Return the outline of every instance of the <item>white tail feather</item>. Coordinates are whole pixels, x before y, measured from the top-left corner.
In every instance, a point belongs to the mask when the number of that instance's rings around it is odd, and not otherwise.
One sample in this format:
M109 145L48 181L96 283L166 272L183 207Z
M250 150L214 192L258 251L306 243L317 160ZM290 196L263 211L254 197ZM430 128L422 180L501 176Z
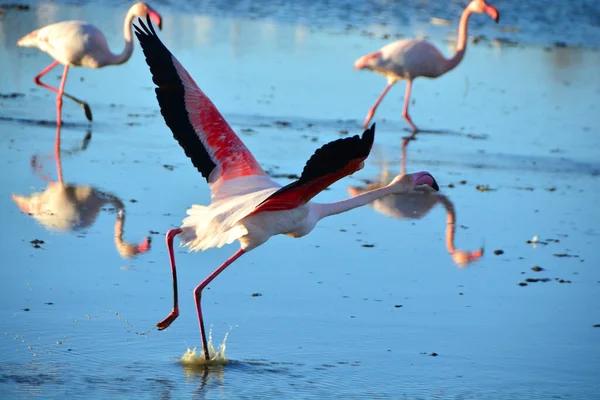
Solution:
M187 212L188 216L183 221L180 237L182 246L189 246L190 251L197 251L215 247L221 247L241 238L248 233L245 227L237 224L247 216L263 201L280 188L276 186L249 193L219 199L208 206L194 205Z

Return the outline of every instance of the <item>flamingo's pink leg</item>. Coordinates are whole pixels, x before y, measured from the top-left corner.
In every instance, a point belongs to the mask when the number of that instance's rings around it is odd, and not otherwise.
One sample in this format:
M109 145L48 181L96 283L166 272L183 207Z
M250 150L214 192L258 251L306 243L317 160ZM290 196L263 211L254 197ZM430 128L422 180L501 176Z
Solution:
M62 123L62 119L61 117L62 111L62 98L64 91L64 89L68 72L68 65L65 65L60 84L57 94L56 102L57 112L57 125L59 128ZM55 154L60 148L60 129L57 132L57 137L55 147Z
M58 94L60 90L56 88L42 82L41 81L41 77L45 75L57 65L60 63L58 61L54 61L54 62L40 72L39 74L34 77L34 82L38 85L48 89ZM92 121L92 114L89 105L85 102L67 93L64 93L63 89L63 95L79 104L84 110L86 117L89 121ZM68 67L68 65L65 65L65 72ZM63 76L64 79L64 73Z
M419 130L416 126L412 121L408 113L412 84L412 80L408 80L407 82L403 112L403 118L410 124L412 128L413 134L417 133Z
M60 149L61 127L59 122L57 122L57 129L55 141L55 150L54 148L56 164L57 169L58 181L62 186L63 182L63 178L61 160ZM57 121L60 121L60 109L58 112L58 116L59 120ZM57 107L59 107L58 104Z
M173 247L173 241L174 237L182 232L182 230L178 228L169 230L166 235L166 242L168 249L169 256L172 273L173 291L174 300L173 304L173 308L169 315L164 319L156 324L159 330L163 330L167 328L179 315L178 300L178 288L177 281L176 268Z
M377 108L389 90L393 85L396 81L388 81L388 83L374 104L369 110L367 116L363 125L364 129L367 129L371 120L373 117Z
M205 332L202 313L201 306L201 298L202 290L215 278L238 258L245 253L245 249L239 249L227 260L219 267L214 271L203 281L195 288L194 292L200 330L201 335L204 354L206 360L209 360L208 345Z

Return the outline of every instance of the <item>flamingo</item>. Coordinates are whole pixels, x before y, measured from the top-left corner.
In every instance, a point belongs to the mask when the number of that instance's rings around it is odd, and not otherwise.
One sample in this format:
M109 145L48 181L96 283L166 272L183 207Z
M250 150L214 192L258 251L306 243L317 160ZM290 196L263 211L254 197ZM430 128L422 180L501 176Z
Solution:
M50 55L55 61L41 71L34 79L35 83L56 93L57 125L62 124L61 113L63 95L80 105L83 109L87 119L92 122L92 113L88 104L64 91L68 71L70 66L81 66L95 69L111 65L119 65L128 61L133 51L132 30L131 25L134 18L149 16L161 29L162 25L161 16L146 3L138 2L129 9L125 17L124 26L125 49L119 54L114 54L110 51L105 36L98 28L84 21L66 21L55 23L33 31L18 40L17 45L23 47L36 47ZM58 89L42 82L41 78L60 63L64 65L61 81Z
M428 187L419 187L409 193L384 196L372 202L371 205L377 212L390 217L398 219L421 219L431 211L437 203L441 203L446 211L446 249L455 263L462 268L480 259L484 253L484 249L482 248L472 251L463 250L455 248L456 211L453 203L447 196L435 192ZM351 196L357 196L366 191L384 187L390 180L388 168L383 168L379 182L370 184L365 187L353 186L348 186L348 191Z
M149 18L146 26L140 18L140 27L134 26L151 72L160 109L167 125L196 168L207 181L211 192L211 205L192 205L180 227L167 231L166 238L173 282L173 308L166 318L157 323L158 330L165 330L179 316L176 269L173 247L174 236L180 235L181 244L195 251L218 247L238 241L241 247L194 289L194 294L204 358L210 360L202 313L201 300L203 289L239 257L265 243L271 236L282 234L293 237L301 237L311 232L319 220L365 205L387 194L408 192L423 184L439 189L435 179L427 172L420 172L399 177L386 186L340 202L324 204L309 201L317 194L338 180L361 169L374 141L375 124L361 135L337 140L318 149L307 163L299 179L284 187L273 181L266 173L207 96L203 93L183 66L164 45L156 34Z
M56 153L57 162L58 180L53 181L42 174L43 179L48 181L48 186L42 191L27 196L14 194L10 195L12 199L22 212L30 216L46 228L53 231L74 232L87 228L93 224L102 208L108 204L117 209L117 216L114 227L114 243L119 254L124 258L131 258L137 255L145 253L151 248L151 238L147 237L139 244L130 243L123 240L125 217L125 204L115 195L101 191L89 185L65 183L62 176L61 161L60 153ZM36 172L40 173L42 167L36 157L32 157L32 165ZM92 136L88 134L83 143L83 150Z
M408 111L413 79L419 77L436 78L455 68L462 60L466 52L467 42L467 24L472 13L486 13L498 23L499 19L498 9L482 0L472 0L463 11L459 24L456 52L453 57L448 59L431 43L423 40L399 40L386 45L376 52L365 55L355 61L354 68L372 70L383 75L387 78L387 84L375 103L368 111L364 124L365 129L373 117L378 106L392 86L397 82L403 79L407 81L404 100L403 117L411 127L413 135L419 130L410 117Z

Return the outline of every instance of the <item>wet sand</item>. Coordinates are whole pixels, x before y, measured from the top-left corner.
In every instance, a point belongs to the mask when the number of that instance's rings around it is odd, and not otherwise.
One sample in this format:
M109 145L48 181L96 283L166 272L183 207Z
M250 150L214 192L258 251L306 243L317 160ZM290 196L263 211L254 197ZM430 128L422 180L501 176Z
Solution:
M470 47L459 68L436 80L416 80L413 90L412 118L426 130L407 146L406 171L429 170L456 211L456 248L473 251L484 245L485 256L464 268L457 268L446 247L446 208L436 204L419 219L393 218L368 207L322 221L310 235L297 241L281 236L242 258L210 286L204 298L206 319L217 342L228 332L227 353L230 365L204 371L185 368L176 362L186 349L200 344L191 290L238 247L232 245L194 255L178 250L181 317L163 333L151 328L171 310L171 284L163 233L179 224L190 204L208 202L208 187L175 142L160 116L147 69L138 45L128 64L96 71L71 69L67 91L90 102L95 120L90 126L79 107L65 100L62 163L65 181L117 197L122 205L102 204L92 221L66 232L48 228L17 208L10 195L30 195L48 188L39 171L54 179L54 95L33 85L33 76L52 61L46 54L14 45L20 36L44 24L65 19L105 19L101 25L114 51L121 51L121 16L104 7L53 6L46 4L25 12L8 11L0 21L0 150L0 233L1 281L6 284L0 296L0 384L6 397L87 398L223 397L332 398L594 398L600 389L599 308L598 210L600 131L598 116L600 100L600 52L591 48L529 43L525 34L516 47L485 39ZM314 26L283 19L247 18L237 15L189 15L155 4L164 17L163 41L195 78L265 168L284 185L296 176L317 147L337 138L360 133L363 118L386 82L380 75L351 69L354 59L392 40L350 29ZM379 180L384 166L394 173L400 170L401 137L407 134L401 115L404 84L393 89L376 113L376 145L365 168L319 195L317 201L334 201L347 197L348 188ZM149 252L125 259L113 240L120 208L126 215L123 240L138 244L146 235L154 238ZM489 39L503 36L479 21ZM448 54L450 45L442 35L435 42ZM58 85L59 69L45 79ZM30 165L34 155L39 172Z

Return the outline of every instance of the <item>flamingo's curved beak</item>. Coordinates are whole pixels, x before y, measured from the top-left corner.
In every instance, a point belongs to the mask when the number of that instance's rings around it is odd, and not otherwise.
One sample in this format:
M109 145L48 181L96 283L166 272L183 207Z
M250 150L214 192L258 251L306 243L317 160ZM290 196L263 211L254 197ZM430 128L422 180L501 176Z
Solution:
M162 30L162 19L160 15L155 11L150 9L149 11L148 9L148 14L153 23L158 26L159 30Z
M416 186L424 185L427 185L434 189L435 191L439 191L439 186L433 176L429 173L425 171L421 171L423 172L419 172L412 174L412 178L416 188Z
M485 11L497 24L499 21L499 14L498 10L494 7L490 5L486 5L485 7Z

